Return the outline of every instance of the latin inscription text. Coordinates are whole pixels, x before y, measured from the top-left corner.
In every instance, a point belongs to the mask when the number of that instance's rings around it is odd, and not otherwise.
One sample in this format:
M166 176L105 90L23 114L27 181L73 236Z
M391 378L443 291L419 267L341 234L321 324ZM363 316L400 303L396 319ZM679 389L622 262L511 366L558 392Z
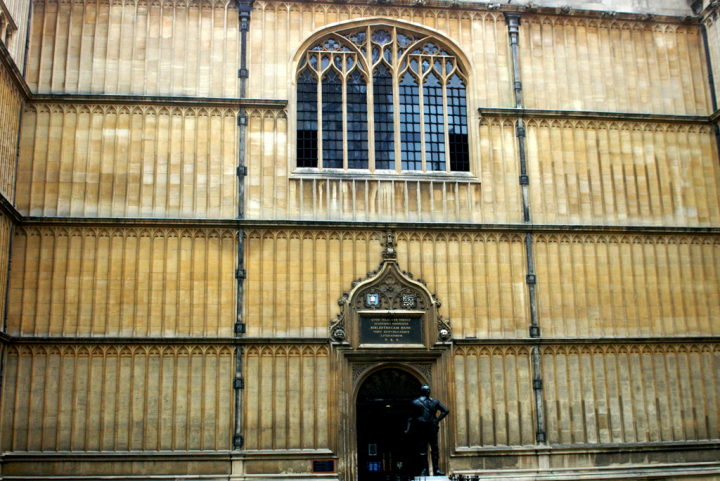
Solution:
M402 318L379 318L361 317L361 343L366 344L422 344L421 321L422 323L422 317Z

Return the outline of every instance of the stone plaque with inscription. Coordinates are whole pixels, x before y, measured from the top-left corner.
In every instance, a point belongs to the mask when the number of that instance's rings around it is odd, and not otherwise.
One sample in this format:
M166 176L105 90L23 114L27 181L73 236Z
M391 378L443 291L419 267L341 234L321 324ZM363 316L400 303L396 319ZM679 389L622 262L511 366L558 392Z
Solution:
M360 344L383 344L414 345L423 344L422 328L423 316L411 317L377 317L369 315L359 316L360 326Z

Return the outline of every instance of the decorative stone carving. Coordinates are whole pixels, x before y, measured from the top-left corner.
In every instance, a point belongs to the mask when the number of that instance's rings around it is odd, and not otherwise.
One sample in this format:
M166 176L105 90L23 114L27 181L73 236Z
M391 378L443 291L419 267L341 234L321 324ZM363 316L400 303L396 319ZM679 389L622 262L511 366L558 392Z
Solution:
M438 333L441 340L446 342L450 340L451 336L451 329L449 324L449 320L445 320L442 316L438 315L437 322Z
M351 362L352 378L352 383L354 387L360 378L369 370L383 364L380 362ZM428 383L432 383L432 363L416 363L411 362L402 364L411 367L419 372L424 376Z
M408 365L414 368L423 374L426 379L429 383L432 383L432 364L428 363L408 363Z
M346 337L345 326L344 314L345 310L344 308L348 303L348 293L343 291L343 294L338 301L338 305L341 306L341 311L337 315L336 319L331 320L330 330L330 334L332 339L337 342L344 342Z
M352 382L354 386L360 377L367 371L379 363L351 363L352 373Z
M383 259L396 259L397 255L395 249L395 242L394 235L391 231L387 231L386 236L386 240L384 244L385 248L382 253Z
M360 322L371 323L366 325L367 330L363 343L393 344L409 347L416 346L422 337L421 345L438 342L448 342L452 336L452 331L448 320L442 318L437 311L442 305L435 295L428 292L425 281L413 279L412 274L399 269L397 263L397 255L394 232L387 231L383 242L382 261L378 269L369 273L366 279L359 279L352 282L352 291L343 293L338 303L342 310L330 323L330 335L334 342L359 346ZM422 331L413 337L407 329L415 329L419 327ZM386 333L379 337L371 332L373 328L377 334L379 329ZM400 331L406 332L400 336L390 335ZM435 323L437 328L428 327L428 323ZM396 319L389 323L381 319ZM378 312L370 316L369 312Z

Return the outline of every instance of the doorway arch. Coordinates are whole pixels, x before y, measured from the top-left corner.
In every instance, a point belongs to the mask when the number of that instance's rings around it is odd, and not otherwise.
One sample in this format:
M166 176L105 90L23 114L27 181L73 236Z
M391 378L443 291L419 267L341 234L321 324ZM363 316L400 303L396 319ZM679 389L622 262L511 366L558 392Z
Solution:
M359 385L356 398L356 416L358 481L377 481L382 480L405 481L412 478L414 458L412 450L413 445L404 433L410 413L410 403L417 397L420 387L427 382L414 373L396 366L384 366L368 374Z

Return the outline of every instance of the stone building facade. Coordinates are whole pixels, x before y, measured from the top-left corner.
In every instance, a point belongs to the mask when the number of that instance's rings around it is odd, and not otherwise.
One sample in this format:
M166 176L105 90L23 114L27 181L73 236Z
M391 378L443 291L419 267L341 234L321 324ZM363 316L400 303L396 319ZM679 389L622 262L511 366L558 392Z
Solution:
M393 420L405 418L403 403L424 383L452 411L440 428L441 466L449 473L511 479L719 479L720 473L720 169L717 96L720 92L720 28L716 1L644 0L485 3L430 0L303 2L264 0L0 0L0 309L1 313L0 479L29 479L395 479L409 463Z

